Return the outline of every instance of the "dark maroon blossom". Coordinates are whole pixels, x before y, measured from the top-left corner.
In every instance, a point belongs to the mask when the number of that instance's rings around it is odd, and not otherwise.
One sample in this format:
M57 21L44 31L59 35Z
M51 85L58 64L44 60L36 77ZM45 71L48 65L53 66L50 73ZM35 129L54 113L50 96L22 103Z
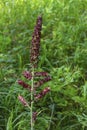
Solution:
M40 76L44 77L48 76L48 73L46 72L35 72L35 76L39 77Z
M42 25L42 18L40 15L37 19L36 25L34 29L34 32L32 37L32 41L30 53L30 61L32 68L35 68L34 69L34 74L33 76L32 74L33 69L32 70L32 71L28 72L30 71L25 71L24 70L23 75L27 80L31 80L32 79L32 75L33 77L34 81L33 82L33 87L32 87L28 84L21 80L18 80L18 84L22 86L24 88L29 89L30 92L33 92L31 93L33 98L31 98L30 103L32 105L31 103L35 102L33 101L38 101L38 99L40 99L44 97L49 91L50 93L50 89L51 88L47 87L40 91L40 93L37 93L36 89L45 83L51 80L51 79L50 75L46 72L36 72L36 68L38 67L38 61L40 46L41 33ZM24 106L28 106L29 108L29 106L26 100L20 95L19 94L18 98ZM33 120L33 122L35 121L38 115L38 113L37 112L33 112L32 116Z
M33 112L33 121L35 121L37 116L37 112Z
M46 95L50 90L50 88L48 87L46 88L41 92L39 94L35 95L35 99L39 99Z
M31 89L31 86L27 84L23 81L22 80L18 80L18 84L25 88Z
M36 25L34 31L32 38L32 42L30 56L30 58L31 66L32 64L35 69L37 66L39 53L40 43L41 34L42 24L42 18L40 15L37 19Z
M39 87L45 83L51 80L51 77L49 76L45 78L40 80L41 81L37 81L34 85L35 88Z
M34 75L34 77L49 77L48 73L46 72L35 72ZM27 79L31 80L32 76L31 72L27 71L24 71L23 74L23 76Z
M51 80L51 78L48 74L47 72L35 72L34 75L34 77L43 77L45 78L41 79L38 81L34 83L34 87L37 88L44 84L45 83ZM22 80L18 80L18 84L19 84L25 88L30 88L31 90L31 86L27 84L23 81ZM23 74L25 78L29 79L30 81L32 77L32 75L29 71L25 71Z
M20 95L19 94L18 98L20 101L24 106L28 106L28 104L26 100Z
M31 80L32 76L32 74L28 71L24 71L23 74L23 76L27 79Z

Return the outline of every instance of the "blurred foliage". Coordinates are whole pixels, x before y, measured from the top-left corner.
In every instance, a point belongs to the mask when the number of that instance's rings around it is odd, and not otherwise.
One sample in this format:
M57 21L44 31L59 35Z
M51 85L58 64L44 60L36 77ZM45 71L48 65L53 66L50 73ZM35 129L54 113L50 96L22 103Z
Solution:
M35 104L35 109L40 110L44 110L38 117L35 126L35 130L86 130L87 128L87 69L87 9L87 0L26 0L0 0L0 130L25 130L30 128L29 120L30 116L30 112L25 108L21 105L17 98L19 92L27 98L28 98L27 94L28 92L20 87L16 82L19 78L24 70L29 69L29 53L32 35L37 16L42 14L43 20L43 25L41 43L41 47L39 61L39 70L46 71L50 73L52 77L52 81L46 84L51 86L51 92L42 100L39 103Z

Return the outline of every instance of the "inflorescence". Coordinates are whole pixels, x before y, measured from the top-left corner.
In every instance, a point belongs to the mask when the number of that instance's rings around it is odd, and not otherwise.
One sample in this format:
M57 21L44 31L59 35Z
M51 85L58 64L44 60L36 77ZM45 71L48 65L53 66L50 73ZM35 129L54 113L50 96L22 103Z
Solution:
M31 66L34 66L32 67L36 69L37 67L38 69L38 59L39 55L40 43L41 36L42 22L42 18L40 15L37 19L36 25L34 31L32 38L32 41L30 53L30 60ZM51 79L50 75L46 72L34 72L34 77L33 77L34 79L38 78L37 79L34 83L34 88L33 92L34 91L33 93L34 99L32 100L36 101L42 98L50 91L50 87L47 87L43 89L40 93L36 93L36 90L40 87L45 83L51 80ZM28 84L21 80L18 80L18 84L22 86L23 88L27 89L31 92L32 91L31 87L32 89L31 85ZM32 72L26 71L25 72L24 70L23 75L27 80L31 80L32 79ZM26 100L20 95L19 94L18 98L24 106L28 106L28 104ZM33 120L35 121L37 116L37 112L33 112Z

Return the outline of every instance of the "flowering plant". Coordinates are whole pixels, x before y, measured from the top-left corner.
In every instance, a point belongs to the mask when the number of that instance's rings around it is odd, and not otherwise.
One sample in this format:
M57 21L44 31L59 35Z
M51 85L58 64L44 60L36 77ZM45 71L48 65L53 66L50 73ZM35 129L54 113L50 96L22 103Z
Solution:
M32 42L30 52L30 62L32 67L30 72L28 71L23 72L23 76L28 80L31 80L32 81L30 86L29 84L28 84L21 80L18 80L18 84L22 86L24 88L28 89L30 91L31 95L30 107L29 105L25 98L20 95L19 94L18 98L24 106L28 107L30 109L31 115L31 130L33 130L35 121L38 115L39 114L35 111L33 111L34 102L42 98L50 91L50 87L47 87L43 89L40 93L35 93L38 91L36 91L38 87L42 87L40 86L47 82L51 80L51 79L50 75L46 72L37 72L38 64L39 51L40 47L41 30L42 28L42 18L40 15L37 19L36 25L34 31L32 38ZM38 76L39 82L37 79L35 82L35 80Z

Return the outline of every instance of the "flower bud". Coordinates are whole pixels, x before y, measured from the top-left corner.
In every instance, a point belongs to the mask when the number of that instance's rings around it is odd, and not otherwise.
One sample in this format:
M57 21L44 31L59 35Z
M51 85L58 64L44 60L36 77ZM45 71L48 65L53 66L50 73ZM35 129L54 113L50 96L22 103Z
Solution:
M19 94L18 98L20 101L24 106L28 106L28 104L24 98L20 95Z
M48 73L46 72L35 72L35 76L40 77L40 76L44 77L48 76Z
M27 79L31 80L32 76L32 74L28 71L24 71L23 74L23 76Z
M51 80L51 77L49 76L47 77L43 79L42 79L34 84L35 88L37 88L44 84L45 83Z
M35 95L35 99L39 99L46 95L50 90L50 88L48 87L46 88L41 92L39 94Z
M33 112L33 121L35 121L37 116L37 112Z
M27 84L23 81L22 80L18 80L18 84L25 88L31 89L31 86Z

